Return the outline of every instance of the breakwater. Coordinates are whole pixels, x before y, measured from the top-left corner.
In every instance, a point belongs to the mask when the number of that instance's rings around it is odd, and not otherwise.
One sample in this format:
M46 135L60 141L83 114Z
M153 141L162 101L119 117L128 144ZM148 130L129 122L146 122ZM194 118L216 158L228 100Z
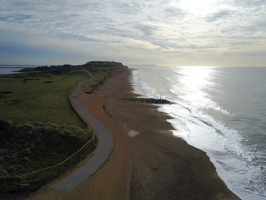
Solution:
M166 99L164 99L158 98L160 99L154 98L124 98L121 100L126 101L130 101L138 103L142 103L155 104L172 104L174 103Z

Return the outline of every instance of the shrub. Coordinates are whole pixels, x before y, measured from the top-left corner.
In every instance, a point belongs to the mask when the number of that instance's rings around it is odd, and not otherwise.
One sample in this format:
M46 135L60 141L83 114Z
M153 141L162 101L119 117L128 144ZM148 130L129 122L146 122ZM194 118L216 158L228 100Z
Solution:
M17 172L24 173L40 168L40 167L54 164L67 157L77 150L92 136L91 132L77 127L64 125L59 125L51 123L31 122L21 124L6 122L0 119L0 156L3 170L5 170L11 175L17 174ZM31 165L26 167L24 162L31 163Z

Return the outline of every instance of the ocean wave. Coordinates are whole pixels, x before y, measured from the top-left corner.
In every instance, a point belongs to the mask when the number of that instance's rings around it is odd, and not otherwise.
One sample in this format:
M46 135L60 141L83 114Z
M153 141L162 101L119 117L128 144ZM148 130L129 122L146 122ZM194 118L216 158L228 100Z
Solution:
M147 97L156 97L163 95L175 102L175 104L162 106L158 109L173 117L169 121L175 129L173 132L175 136L182 137L189 144L206 152L216 167L218 174L225 182L230 189L243 199L254 199L263 200L266 194L265 170L266 152L256 144L252 144L255 140L255 135L252 142L241 132L236 129L228 127L226 123L231 118L235 124L239 124L243 123L238 117L234 118L234 115L214 100L212 95L217 94L216 88L217 83L212 82L217 80L214 77L215 72L213 69L209 71L205 68L203 71L204 73L201 78L209 80L201 80L198 74L201 70L197 69L197 74L190 70L182 72L182 68L172 68L165 72L164 70L156 69L156 73L160 72L156 79L148 79L147 77L156 75L141 69L133 73L133 79L134 91L139 95ZM195 78L202 83L198 84L192 79ZM153 88L152 85L155 85L162 88ZM188 78L189 73L193 73L192 77ZM260 134L261 139L265 138L263 134ZM146 80L141 76L145 73ZM158 91L164 92L158 95ZM223 86L217 87L222 90ZM249 119L242 118L248 121Z

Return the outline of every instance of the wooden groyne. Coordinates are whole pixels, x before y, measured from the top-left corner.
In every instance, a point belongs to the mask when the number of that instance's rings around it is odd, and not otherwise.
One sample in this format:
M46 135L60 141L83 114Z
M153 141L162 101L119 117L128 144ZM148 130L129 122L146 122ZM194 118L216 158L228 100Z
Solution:
M154 98L124 98L121 100L126 101L130 101L138 103L142 103L155 104L172 104L174 103L166 99L164 99L158 98L160 99Z

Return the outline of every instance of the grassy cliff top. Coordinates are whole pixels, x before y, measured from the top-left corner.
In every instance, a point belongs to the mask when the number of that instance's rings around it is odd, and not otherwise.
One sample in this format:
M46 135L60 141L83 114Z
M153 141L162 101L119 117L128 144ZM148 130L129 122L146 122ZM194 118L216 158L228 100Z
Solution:
M0 76L0 119L11 120L17 122L39 121L44 122L50 122L60 124L68 124L81 127L85 127L84 123L79 118L72 108L68 100L68 95L70 91L74 89L80 80L85 80L85 86L89 92L90 91L100 84L102 84L107 75L111 73L114 68L124 67L121 63L113 62L103 62L94 61L81 65L71 66L73 65L52 66L48 67L46 66L29 69L25 69L23 73L5 76Z

